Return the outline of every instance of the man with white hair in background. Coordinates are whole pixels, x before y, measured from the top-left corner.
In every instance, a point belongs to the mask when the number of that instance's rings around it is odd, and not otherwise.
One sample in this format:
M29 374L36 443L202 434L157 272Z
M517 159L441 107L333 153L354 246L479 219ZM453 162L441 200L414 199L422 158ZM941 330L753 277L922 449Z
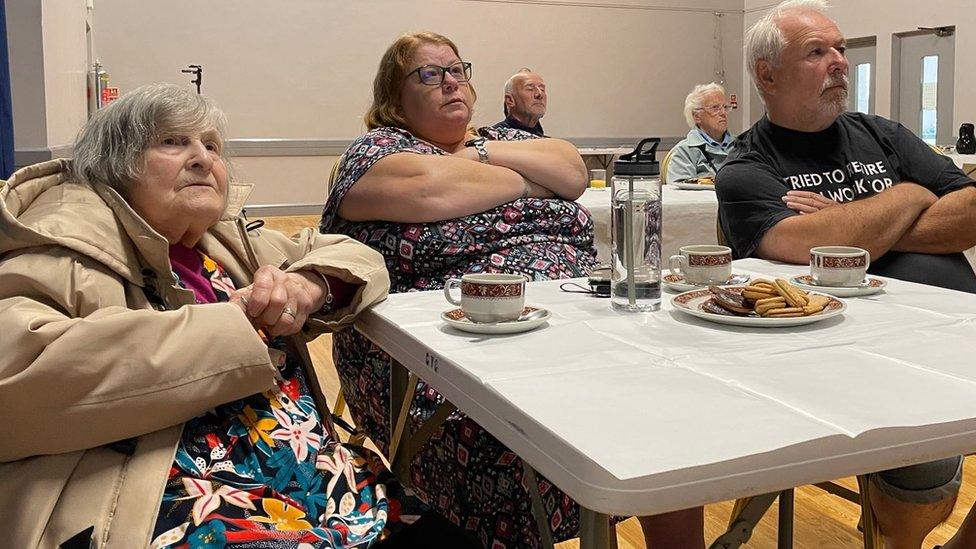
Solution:
M766 107L766 116L738 138L726 164L719 170L716 182L721 227L737 257L758 257L798 264L807 263L810 248L822 245L849 245L867 249L871 255L871 272L976 293L976 275L960 252L976 244L976 186L949 159L939 155L901 125L883 118L859 113L845 113L848 86L844 36L824 11L828 6L824 0L793 0L780 4L749 30L744 38L749 71ZM961 482L962 459L957 457L872 474L870 506L876 514L887 549L919 548L925 536L951 513ZM946 549L976 547L975 517L970 515Z
M522 130L540 136L545 136L540 121L545 114L547 106L546 86L541 76L527 68L522 68L506 82L504 90L504 103L503 110L506 117L503 121L497 123L492 127L499 128L512 128Z
M684 110L685 118L691 130L685 139L676 144L668 164L667 181L671 182L701 177L714 177L719 168L723 165L732 147L734 137L728 130L728 113L731 109L724 87L713 82L695 86L686 98Z

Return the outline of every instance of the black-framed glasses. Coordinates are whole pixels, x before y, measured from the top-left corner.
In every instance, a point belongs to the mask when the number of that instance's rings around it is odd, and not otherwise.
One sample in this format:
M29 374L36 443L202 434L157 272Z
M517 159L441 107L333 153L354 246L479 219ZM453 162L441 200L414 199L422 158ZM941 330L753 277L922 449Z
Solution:
M422 84L432 86L438 86L442 84L446 74L450 74L457 82L469 82L471 75L471 70L472 66L470 62L457 62L447 67L443 67L435 65L426 65L419 67L407 74L408 78L412 73L417 73Z
M702 110L707 112L713 115L716 115L723 111L727 113L731 111L733 107L727 103L723 105L713 105L706 107L701 107L694 110Z

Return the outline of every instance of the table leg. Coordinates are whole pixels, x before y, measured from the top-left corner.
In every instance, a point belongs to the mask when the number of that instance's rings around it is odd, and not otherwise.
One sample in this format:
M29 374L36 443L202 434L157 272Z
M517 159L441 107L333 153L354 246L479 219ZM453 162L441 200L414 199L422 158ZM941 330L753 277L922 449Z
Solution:
M404 366L394 359L391 363L390 412L392 429L389 450L389 458L393 472L403 483L407 483L408 479L409 460L407 455L408 445L403 443L403 437L407 429L409 414L409 410L418 381L418 377L414 373L409 373Z
M580 506L580 549L604 549L609 547L611 533L608 515L596 512Z
M880 529L870 503L871 492L869 479L868 475L858 475L857 480L859 487L861 502L861 517L863 532L863 544L865 549L881 549L882 543Z
M778 549L791 549L793 545L794 507L794 490L791 489L780 492L779 497L778 530Z
M534 469L522 459L522 466L523 470L529 490L532 506L532 512L536 522L540 537L541 546L545 549L553 549L554 543L551 530L549 524L548 516L544 508L539 487L538 479Z
M709 548L713 549L736 549L749 540L753 529L778 496L780 492L774 492L738 500L736 504L727 532L717 538Z
M446 400L444 400L430 417L418 428L416 432L408 436L404 444L407 448L406 453L406 462L410 463L423 445L446 420L452 414L458 409L455 406Z

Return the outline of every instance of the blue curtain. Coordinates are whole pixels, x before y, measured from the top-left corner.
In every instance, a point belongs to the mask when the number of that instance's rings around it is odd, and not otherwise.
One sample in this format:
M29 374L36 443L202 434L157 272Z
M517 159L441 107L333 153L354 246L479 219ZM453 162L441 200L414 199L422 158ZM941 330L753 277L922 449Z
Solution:
M12 110L7 42L4 0L0 0L0 179L7 179L14 170L14 142Z

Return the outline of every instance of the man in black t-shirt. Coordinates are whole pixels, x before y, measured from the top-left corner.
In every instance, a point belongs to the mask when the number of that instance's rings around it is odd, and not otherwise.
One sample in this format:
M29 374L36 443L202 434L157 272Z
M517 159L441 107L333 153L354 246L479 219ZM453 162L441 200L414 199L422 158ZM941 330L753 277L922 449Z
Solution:
M734 149L716 177L720 225L737 257L757 257L799 264L808 262L810 248L822 245L852 245L870 251L873 273L976 292L976 274L960 252L976 245L976 186L948 159L937 154L901 125L876 116L846 113L848 64L845 55L845 39L834 22L824 15L825 1L797 0L778 5L747 32L745 40L750 73L765 104L767 115L737 140ZM950 514L961 483L961 458L951 458L868 475L872 486L870 502L887 547L919 547L927 533ZM976 516L970 518L946 548L976 547Z
M816 21L795 17L780 23L781 30L798 38L788 43L777 65L761 58L750 62L751 73L766 105L767 115L740 137L716 180L720 223L736 257L757 257L806 264L811 247L823 245L852 245L870 251L873 273L976 293L976 275L961 252L976 245L976 186L948 157L941 156L900 124L877 116L845 112L848 64L844 56L844 38L830 20L820 15L830 28L815 28Z

